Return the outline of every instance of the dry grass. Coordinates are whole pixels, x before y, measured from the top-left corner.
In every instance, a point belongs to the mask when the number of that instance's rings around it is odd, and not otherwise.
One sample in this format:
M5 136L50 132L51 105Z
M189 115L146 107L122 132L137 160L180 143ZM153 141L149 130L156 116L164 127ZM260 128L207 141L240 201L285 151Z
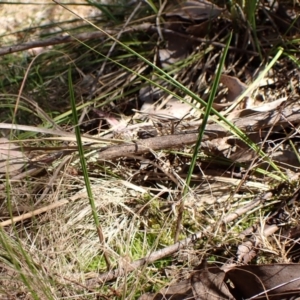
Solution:
M243 148L236 139L221 138L213 143L202 144L188 193L183 193L193 151L192 145L182 145L174 149L162 149L141 155L132 154L122 158L105 161L101 160L101 148L138 138L141 125L147 121L151 126L146 133L149 137L154 126L159 135L168 135L198 128L200 112L194 100L180 88L172 86L165 77L160 77L143 61L117 44L111 55L112 61L100 55L109 51L114 43L105 37L82 44L75 42L38 52L31 51L4 56L1 65L2 90L1 95L1 122L29 126L13 130L2 130L2 134L20 144L26 154L27 166L16 174L1 175L0 197L2 221L31 212L35 215L1 228L0 241L0 291L5 299L137 299L142 293L156 291L173 280L184 278L205 257L219 265L236 256L236 251L244 231L256 225L257 231L253 236L259 237L260 253L252 262L257 263L289 262L298 258L294 243L285 247L280 237L285 235L283 228L298 228L298 205L292 207L290 201L294 192L298 190L297 166L280 167L284 175L287 169L293 174L293 178L283 183L279 181L281 175L263 162L262 158ZM4 35L4 45L51 37L61 30L75 29L74 34L82 31L83 20L68 22L77 18L51 1L40 1L43 5L14 5L2 4L0 22L5 21L8 26L0 34ZM211 45L203 43L192 45L188 56L172 66L170 74L189 89L206 100L227 36L231 23L228 15L210 24L217 42ZM166 99L170 99L173 91L194 108L194 113L189 112L186 117L169 121L166 117L143 113L135 113L134 109L141 109L141 90L151 86L145 78L163 86L169 93L148 92L162 101L159 106L164 107ZM273 80L271 85L266 83L255 90L255 94L270 100L285 96L297 98L297 83L296 66L286 54L268 74L266 80ZM72 66L72 77L83 137L86 161L97 213L105 239L105 245L99 242L76 145L68 88L67 69ZM173 244L180 203L184 203L180 240L196 232L204 232L201 239L170 256L131 271L128 266L132 262ZM226 72L249 84L265 67L248 43L250 49L246 57L233 49L226 62ZM132 31L121 36L120 40L151 61L156 59L159 36L152 32ZM270 143L286 145L285 135L298 138L291 124L288 134L278 126L261 131L255 141L260 146L264 138ZM103 252L108 254L114 269L126 272L111 282L97 282L98 275L107 271ZM92 19L96 23L118 35L124 22L133 16L125 9L120 25ZM272 213L275 221L281 220L282 230L269 237L263 233ZM86 18L101 14L94 7L71 5L70 9ZM148 21L154 24L157 20L150 9L140 12L147 16L144 21L135 16L131 26ZM237 218L235 212L267 194L272 193L270 197L252 206ZM270 156L277 149L264 147ZM262 49L270 56L275 54L267 47ZM280 203L291 213L289 219ZM288 84L284 76L287 72L291 75ZM131 126L137 128L130 133L125 130ZM22 98L17 96L23 83ZM128 67L132 72L120 66L116 62ZM236 154L235 159L229 159L232 152ZM226 94L224 87L217 92ZM28 63L36 58L30 69ZM224 221L230 215L233 221ZM237 38L235 47L242 41ZM19 111L14 114L17 102ZM34 59L36 53L43 53ZM86 31L97 30L90 27Z

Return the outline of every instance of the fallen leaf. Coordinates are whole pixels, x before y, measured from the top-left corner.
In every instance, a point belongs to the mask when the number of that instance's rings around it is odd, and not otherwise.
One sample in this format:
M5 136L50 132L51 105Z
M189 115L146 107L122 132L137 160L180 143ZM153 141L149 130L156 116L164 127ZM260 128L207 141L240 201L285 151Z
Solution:
M256 250L255 252L253 244L251 241L247 241L238 246L237 255L237 261L239 262L243 262L244 264L248 264L256 255Z
M177 98L172 98L166 103L165 107L160 109L155 107L153 104L146 102L143 105L140 111L144 113L150 114L158 118L171 119L181 119L188 115L191 110L191 106L189 104L180 102Z
M191 285L189 280L182 280L184 281L177 282L165 288L164 288L157 293L155 294L150 294L148 293L143 295L138 299L141 300L175 300L192 299L192 294Z
M189 104L180 102L178 99L174 98L171 98L166 105L166 108L155 112L158 114L162 114L165 115L170 118L171 117L178 119L181 119L188 115L191 109L191 107Z
M240 81L238 78L223 74L222 74L220 78L220 83L224 84L228 89L228 93L226 98L228 102L233 102L247 89L247 85Z
M188 35L195 34L199 36L206 34L205 27L210 26L210 22L209 24L199 24L195 27L187 28L187 36L185 37L179 27L172 27L172 31L163 32L163 38L166 43L166 47L162 49L159 49L158 54L159 60L163 69L171 66L175 63L187 57L187 56L192 48L193 44L192 40L190 39ZM167 18L179 18L190 21L203 21L209 19L214 18L220 15L223 10L219 7L206 0L201 0L199 1L187 1L179 7L172 10L166 13ZM169 23L176 24L173 21ZM194 26L195 24L190 25Z
M25 154L21 151L19 146L15 144L10 142L8 139L4 138L0 138L0 173L11 173L15 174L18 170L22 168L26 162L26 158Z
M102 110L93 108L93 111L97 116L106 120L110 127L114 132L120 132L126 128L127 127L127 123L125 120L121 119L120 120L116 119L113 115Z
M279 300L283 299L283 294L287 299L291 299L291 296L300 296L300 264L280 264L258 265L246 265L242 266L230 265L222 270L217 267L207 267L205 260L197 267L198 271L191 271L190 280L184 280L173 284L163 289L155 294L144 294L138 299L143 300L182 300L186 299L203 300L209 300L262 299L266 299ZM229 281L230 285L225 284Z
M226 299L233 300L235 299L229 291L227 286L225 280L226 273L218 267L208 267L206 259L202 261L198 267L197 266L198 271L192 273L191 278L191 284L195 300L217 300Z
M211 22L212 21L208 20L204 22L203 22L200 24L193 24L189 26L186 30L186 34L187 33L196 37L204 38L206 36L210 26L211 26Z
M163 49L159 49L158 54L159 52L159 59L161 64L163 68L166 68L171 66L175 63L186 58L189 52L192 47L192 42L188 37L186 38L180 36L173 32L167 32L169 33L164 33L164 38L166 42L167 46Z
M215 270L218 272L212 273L205 265L205 268L195 273L191 277L191 283L193 290L195 300L218 300L225 299L234 300L235 298L231 295L225 282L224 281L226 273L218 268L214 268L211 270Z
M271 264L267 265L247 265L234 268L227 272L228 277L232 282L236 290L243 299L249 298L252 299L283 299L283 295L289 299L293 296L300 296L300 264Z

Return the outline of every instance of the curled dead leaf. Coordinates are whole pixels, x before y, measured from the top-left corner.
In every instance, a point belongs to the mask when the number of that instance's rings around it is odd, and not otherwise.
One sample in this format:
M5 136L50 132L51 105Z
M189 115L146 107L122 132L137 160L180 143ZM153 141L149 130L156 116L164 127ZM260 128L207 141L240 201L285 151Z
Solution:
M237 261L239 262L243 262L244 264L248 264L256 255L256 251L255 251L253 243L251 241L247 241L238 246L237 257Z
M289 299L293 296L300 296L300 290L299 286L300 278L300 264L270 264L268 265L248 265L235 267L226 273L233 284L235 292L239 295L240 299L244 299L248 298L253 299L283 299L283 294Z
M0 173L14 173L14 175L17 171L23 167L26 161L26 157L18 145L11 143L8 139L4 138L0 138Z
M180 36L175 33L170 32L164 34L164 38L167 44L165 49L159 49L159 56L160 62L163 68L166 68L171 66L175 63L181 60L186 58L192 47L192 42L188 37L186 38Z
M289 297L300 295L300 289L299 285L300 279L300 264L280 264L258 265L251 265L237 266L233 264L222 269L218 267L208 267L204 261L197 267L197 271L191 271L190 280L185 280L171 284L170 286L164 288L155 294L144 294L138 299L143 300L181 300L185 299L204 300L221 300L254 299L283 299L282 296L290 296L286 299L293 299Z
M233 300L235 299L229 291L227 286L225 282L225 272L224 272L218 268L212 268L210 269L205 266L205 268L197 272L191 276L191 283L195 299L196 300L219 300L224 299ZM216 272L210 272L214 270Z
M247 88L247 85L240 81L238 78L231 76L223 74L222 74L220 79L220 83L224 84L228 89L228 93L227 98L226 96L228 102L232 102L236 100Z

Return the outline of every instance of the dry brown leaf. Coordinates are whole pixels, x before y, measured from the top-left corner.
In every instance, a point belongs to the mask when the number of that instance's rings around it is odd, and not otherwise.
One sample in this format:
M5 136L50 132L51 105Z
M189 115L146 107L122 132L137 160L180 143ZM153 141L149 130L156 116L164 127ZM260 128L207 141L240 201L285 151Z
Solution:
M256 255L256 250L255 252L253 244L251 241L247 241L238 246L237 255L237 261L239 262L243 262L244 264L248 264Z
M211 20L206 20L208 21L203 22L200 24L193 24L189 26L186 30L186 34L187 33L196 37L204 38L206 36L209 29L211 25Z
M105 119L107 123L108 123L112 130L116 132L124 130L127 126L127 122L122 119L117 119L111 114L99 109L95 109L94 107L93 112L100 118L101 118Z
M159 292L155 294L145 294L140 297L139 300L176 300L191 299L192 294L191 285L189 280L182 280L184 281L177 282L165 288L164 288Z
M189 104L180 102L178 99L174 98L173 98L168 101L168 102L165 109L162 109L158 111L156 111L157 114L161 114L165 115L169 117L173 117L177 119L181 119L185 117L190 111L191 110L191 106Z
M234 300L234 298L229 291L227 286L224 281L225 276L225 272L224 272L218 268L214 268L211 270L217 270L217 273L212 273L206 266L205 268L195 273L191 277L191 283L193 290L195 300L218 300L225 299Z
M207 267L205 262L199 266L200 270L192 273L190 279L175 283L163 289L156 294L144 294L138 299L143 300L182 300L186 299L203 300L219 300L252 299L282 299L282 295L290 296L300 296L300 264L249 265L239 266L231 265L223 270L217 267ZM225 282L226 280L230 280L231 284L229 288Z
M26 157L18 145L11 143L8 139L4 138L0 138L0 173L4 173L15 174L18 170L22 168L26 162Z
M297 169L298 168L299 168L300 163L298 157L298 156L294 151L286 150L280 150L282 151L277 151L273 153L270 154L270 157L276 162L283 163L281 164L289 165Z
M234 268L226 273L241 297L244 299L253 297L253 299L283 299L283 295L289 299L293 295L300 296L300 264L277 264L271 265L248 265Z
M241 163L244 162L248 162L254 160L256 157L257 159L257 153L252 149L240 148L242 149L239 149L229 157L230 159L230 160Z
M157 117L158 118L177 119L181 119L188 115L191 109L191 107L189 104L180 102L177 98L172 98L166 103L165 108L161 108L161 109L155 107L154 105L147 102L144 103L141 109L141 111L152 115Z
M247 88L247 85L240 81L238 78L223 74L222 74L220 78L220 83L224 84L228 89L228 93L226 98L229 103L230 101L229 105L233 103Z
M160 62L163 68L165 68L187 57L188 54L192 47L193 43L188 35L203 32L207 24L205 25L198 24L196 28L189 28L190 31L188 32L186 38L181 31L179 35L175 32L178 30L168 32L164 32L163 37L167 44L166 48L162 49L158 51ZM179 17L182 19L192 21L198 21L210 19L219 16L223 9L222 9L208 1L204 0L199 1L187 1L178 8L177 8L165 14L167 18Z
M208 268L206 260L203 260L197 268L200 271L194 272L191 276L191 284L194 294L195 300L206 300L208 299L213 300L228 299L233 300L235 299L229 291L227 286L225 282L225 272L217 267L210 267Z

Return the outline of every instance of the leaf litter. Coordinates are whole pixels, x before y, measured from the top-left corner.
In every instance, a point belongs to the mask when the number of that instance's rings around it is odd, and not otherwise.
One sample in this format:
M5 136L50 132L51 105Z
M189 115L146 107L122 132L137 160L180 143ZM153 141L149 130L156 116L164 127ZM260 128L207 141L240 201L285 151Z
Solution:
M19 147L19 146L13 143L9 142L9 140L5 138L0 138L0 173L4 173L15 174L22 168L25 166L27 160L25 155L23 151Z
M76 155L75 139L71 127L66 124L55 130L45 128L37 131L41 144L49 139L53 144L46 147L37 147L24 139L17 144L8 143L13 147L8 156L3 146L0 154L5 156L5 171L11 178L20 181L19 195L35 195L35 201L29 205L24 196L12 203L13 219L4 211L1 226L6 227L13 223L21 230L29 230L38 219L39 231L36 237L29 233L24 243L29 252L49 253L44 259L52 264L48 270L62 286L56 296L73 295L84 287L70 291L58 273L62 270L63 277L79 282L91 289L117 277L121 288L126 276L141 276L138 269L184 251L195 252L202 264L191 267L188 259L179 264L187 271L185 279L163 289L155 295L144 294L140 299L234 299L258 298L275 299L283 294L298 295L297 239L298 205L297 187L299 160L294 150L298 143L297 126L299 118L298 79L294 64L285 57L279 61L260 85L253 88L228 117L278 163L284 173L291 172L296 183L278 183L279 178L268 163L247 145L231 135L221 124L208 123L198 160L198 169L193 175L193 184L185 205L187 215L182 225L185 235L197 231L195 240L182 240L182 244L169 249L172 244L171 237L163 233L162 229L171 232L190 159L191 145L196 142L201 113L198 103L151 71L134 57L123 60L134 71L133 75L111 62L106 62L106 67L102 74L98 74L99 62L93 66L87 64L79 44L72 54L77 67L72 75L79 80L83 75L90 79L87 88L78 80L78 96L92 98L97 107L85 103L88 110L82 111L81 126L88 158L88 165L94 193L100 196L97 205L112 260L116 269L105 275L101 261L103 246L98 244ZM205 100L222 50L225 46L226 35L233 25L225 6L207 1L186 1L175 7L166 7L163 13L164 20L152 24L130 25L124 35L130 38L143 27L135 38L145 40L145 33L150 43L139 49L176 79ZM220 96L214 105L221 114L236 103L237 98L248 88L265 66L259 62L253 39L249 42L239 34L231 46L224 74L221 79ZM267 53L270 45L277 41L278 32L292 36L298 24L276 0L274 4L259 4L258 13L265 27L261 39L261 49ZM52 109L59 113L67 111L62 84L66 79L62 72L44 85L44 92L48 93L50 103L38 103L46 110ZM1 129L30 132L36 121L30 117L25 121L19 111L16 116L20 124L7 121L5 109L1 114ZM140 240L141 233L156 238L157 249L147 248L137 256L127 245L137 243L146 244L146 240ZM213 264L206 265L206 256L220 260L221 268ZM122 60L123 49L116 47L112 57ZM135 75L146 76L163 88L155 87ZM39 90L27 91L35 101L39 102ZM38 105L31 111L44 121ZM247 216L254 216L258 211L262 218L256 217L247 222ZM176 94L181 100L168 95L166 89ZM259 264L265 257L272 265ZM118 291L111 292L108 297L117 298ZM62 57L48 60L47 67ZM11 184L16 198L15 185L11 179ZM131 293L138 287L132 282ZM239 19L241 29L247 26ZM3 208L7 198L3 192ZM41 74L47 69L41 64ZM63 136L64 144L59 140L58 135ZM99 101L104 94L106 103ZM177 281L175 274L169 281ZM287 264L276 264L280 259ZM153 267L158 274L162 269ZM287 84L287 72L291 78ZM41 268L40 276L46 276ZM0 190L5 191L5 182ZM287 226L292 231L283 231ZM55 123L50 116L50 124Z

